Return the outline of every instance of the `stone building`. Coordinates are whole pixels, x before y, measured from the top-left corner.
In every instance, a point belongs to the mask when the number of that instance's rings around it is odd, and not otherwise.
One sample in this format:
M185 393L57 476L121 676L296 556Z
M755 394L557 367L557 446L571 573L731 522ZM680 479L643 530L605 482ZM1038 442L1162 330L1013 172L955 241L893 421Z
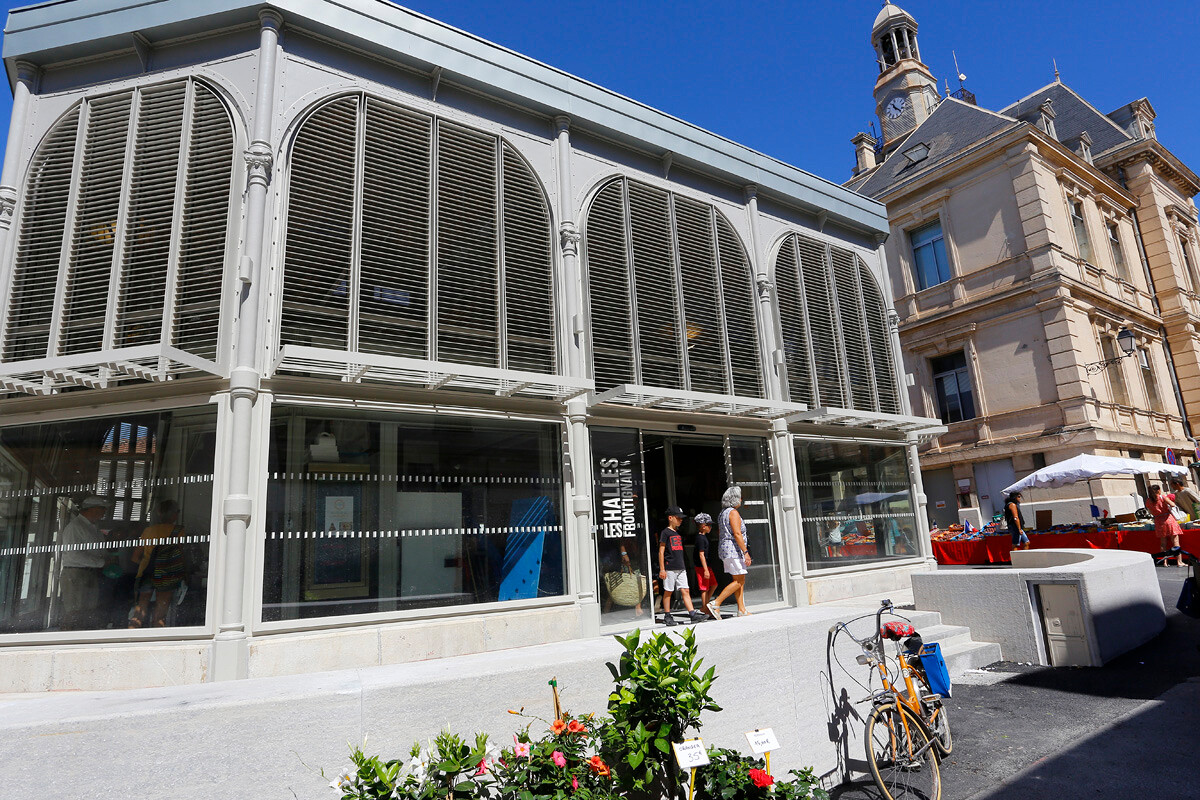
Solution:
M968 89L938 92L937 81L920 57L915 18L889 2L879 13L870 35L880 67L874 93L882 136L856 135L854 176L846 185L887 205L890 233L885 249L913 409L946 422L948 430L922 450L921 467L931 520L943 526L966 519L984 524L1002 509L1001 489L1036 468L1085 452L1190 462L1194 453L1192 429L1200 420L1200 316L1196 195L1200 179L1156 138L1154 109L1144 97L1105 115L1058 79L997 111L982 108ZM1088 488L1083 486L1026 493L1027 507L1050 511L1053 523L1089 520ZM1132 479L1094 481L1096 506L1113 514L1133 512L1147 486Z
M752 564L747 586L751 604L762 610L899 587L930 556L921 493L914 488L916 444L943 426L908 413L880 244L888 226L880 204L616 94L402 8L375 0L186 1L91 0L39 4L10 13L3 51L15 100L0 189L0 688L118 688L369 666L581 637L649 624L651 557L669 505L716 514L726 485L743 487Z

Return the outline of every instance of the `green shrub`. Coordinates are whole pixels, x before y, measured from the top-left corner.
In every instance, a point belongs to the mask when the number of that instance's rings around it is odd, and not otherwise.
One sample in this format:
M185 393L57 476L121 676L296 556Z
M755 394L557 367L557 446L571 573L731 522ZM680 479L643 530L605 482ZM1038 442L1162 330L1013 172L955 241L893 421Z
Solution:
M820 786L818 780L811 769L789 771L787 779L777 779L765 771L764 759L745 756L733 750L721 748L709 748L710 764L697 770L695 796L697 800L803 800L810 798L817 800L828 800L828 795Z

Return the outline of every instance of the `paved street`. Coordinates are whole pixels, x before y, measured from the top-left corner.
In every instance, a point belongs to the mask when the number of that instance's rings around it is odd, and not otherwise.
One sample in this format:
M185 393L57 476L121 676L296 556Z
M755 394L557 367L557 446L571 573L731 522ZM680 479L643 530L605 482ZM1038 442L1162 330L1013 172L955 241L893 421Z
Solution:
M1174 608L1186 570L1178 567L1157 570L1168 615L1166 631L1150 643L1100 668L1052 668L999 662L956 682L951 705L955 750L943 763L943 800L1000 800L1004 798L1067 800L1136 794L1175 799L1200 797L1200 778L1195 763L1196 733L1200 723L1200 621L1181 616ZM879 797L873 785L842 787L832 794L836 800L855 800Z

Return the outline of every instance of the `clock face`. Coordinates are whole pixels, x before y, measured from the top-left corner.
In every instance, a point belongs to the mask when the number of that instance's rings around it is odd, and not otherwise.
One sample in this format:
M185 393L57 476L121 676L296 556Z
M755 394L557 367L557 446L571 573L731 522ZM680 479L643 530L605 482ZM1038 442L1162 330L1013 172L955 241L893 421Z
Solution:
M904 95L899 95L889 100L884 109L887 118L892 119L898 118L904 111L907 106L907 100Z

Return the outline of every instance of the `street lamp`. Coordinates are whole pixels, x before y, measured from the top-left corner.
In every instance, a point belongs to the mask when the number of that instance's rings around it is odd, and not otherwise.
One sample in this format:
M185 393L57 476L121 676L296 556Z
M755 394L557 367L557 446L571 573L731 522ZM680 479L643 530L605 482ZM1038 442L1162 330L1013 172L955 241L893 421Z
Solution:
M1124 358L1133 355L1135 351L1135 334L1127 328L1122 328L1118 333L1116 338L1121 354L1109 359L1084 365L1087 374L1098 374L1108 367L1119 362Z

